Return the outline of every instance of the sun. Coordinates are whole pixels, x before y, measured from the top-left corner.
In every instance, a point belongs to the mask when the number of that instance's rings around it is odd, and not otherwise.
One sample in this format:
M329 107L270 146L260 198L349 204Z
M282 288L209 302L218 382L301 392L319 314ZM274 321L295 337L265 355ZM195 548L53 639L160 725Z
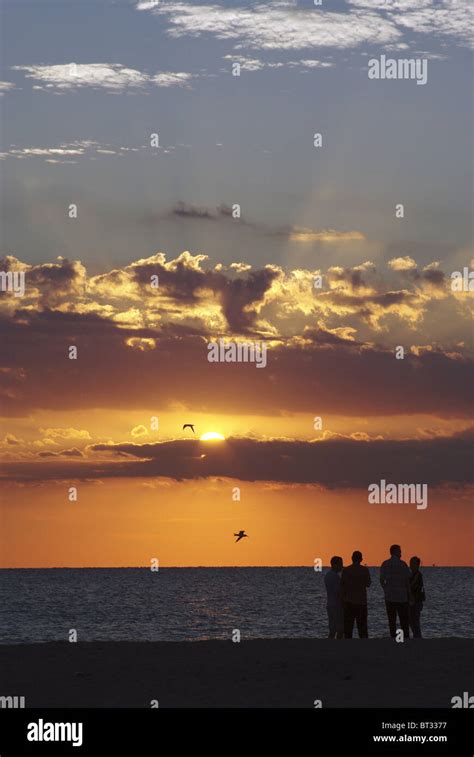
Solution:
M202 441L206 441L225 440L225 437L219 433L215 432L207 432L202 435L201 434L200 440Z

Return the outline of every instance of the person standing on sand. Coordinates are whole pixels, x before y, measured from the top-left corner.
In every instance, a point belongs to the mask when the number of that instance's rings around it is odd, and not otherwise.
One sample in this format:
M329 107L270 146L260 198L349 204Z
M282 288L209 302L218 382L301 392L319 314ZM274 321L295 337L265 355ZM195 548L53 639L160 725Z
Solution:
M367 567L361 565L363 557L361 551L354 551L352 555L352 564L343 569L341 579L341 589L343 601L344 613L344 638L352 638L354 622L356 621L359 638L368 638L368 621L367 598L367 589L371 583L371 579L369 571Z
M400 545L395 544L390 547L390 553L391 557L383 562L380 569L380 582L384 592L386 608L391 638L396 638L396 625L397 613L399 618L400 626L403 631L404 639L409 639L409 605L410 589L409 585L410 571L407 564L401 560L402 551Z
M410 570L411 572L409 580L410 591L409 614L409 624L414 638L422 638L420 622L420 617L425 597L423 578L421 571L419 569L421 562L420 557L414 556L410 560Z
M343 568L343 559L338 556L333 556L330 561L331 565L331 569L326 573L324 579L327 595L327 611L329 627L328 638L335 639L343 639L343 606L341 596L341 583L340 574Z

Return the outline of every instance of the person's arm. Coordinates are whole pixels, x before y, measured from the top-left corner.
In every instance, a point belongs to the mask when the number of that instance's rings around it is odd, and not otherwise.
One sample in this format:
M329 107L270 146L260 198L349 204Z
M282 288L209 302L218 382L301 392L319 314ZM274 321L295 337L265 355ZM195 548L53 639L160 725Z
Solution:
M412 585L412 591L415 596L419 599L424 590L423 579L421 572L416 572L415 580Z
M424 588L424 583L423 576L420 571L420 591L423 598L422 601L426 601L426 596Z
M366 587L370 587L371 583L371 578L369 569L366 566L366 584L365 582Z
M379 580L382 587L383 589L385 586L385 570L383 562L380 568L380 576Z
M412 591L411 582L411 576L410 569L406 565L407 569L406 582L407 593L408 603L413 606L415 599L414 601L414 596Z
M346 578L344 570L343 570L341 574L340 585L340 597L343 602L345 598L346 586Z

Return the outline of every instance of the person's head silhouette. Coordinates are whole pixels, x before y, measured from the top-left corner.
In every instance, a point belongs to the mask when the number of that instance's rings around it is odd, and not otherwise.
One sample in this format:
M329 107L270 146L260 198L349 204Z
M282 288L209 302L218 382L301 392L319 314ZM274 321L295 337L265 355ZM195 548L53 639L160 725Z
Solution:
M352 557L352 562L355 564L359 564L362 562L363 556L361 552L357 550L353 552Z
M331 567L335 572L339 572L342 570L343 566L343 558L339 556L333 556L330 561Z
M419 568L421 563L421 559L417 556L413 556L410 560L410 568L414 573L418 571Z
M402 552L400 545L396 544L392 544L390 548L390 552L391 556L395 556L396 557L401 558Z

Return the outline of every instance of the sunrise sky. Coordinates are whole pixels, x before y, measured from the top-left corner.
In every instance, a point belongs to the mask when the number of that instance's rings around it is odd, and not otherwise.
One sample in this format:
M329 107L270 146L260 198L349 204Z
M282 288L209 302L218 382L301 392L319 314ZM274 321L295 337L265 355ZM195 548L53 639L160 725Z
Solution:
M2 184L0 271L25 272L25 296L1 292L0 409L1 414L0 567L146 566L156 557L162 566L227 565L306 565L360 548L368 565L380 564L392 542L401 543L405 558L418 553L426 565L473 565L472 468L473 292L451 290L451 273L473 267L470 80L468 4L460 0L352 0L345 2L212 3L39 1L2 3L3 68L0 81ZM428 59L428 82L368 80L367 60L382 55ZM267 344L267 365L207 362L208 341L220 339ZM429 505L367 503L367 485L381 481L428 484ZM235 545L233 534L243 529L250 536ZM69 487L77 487L77 501L68 500ZM322 147L313 146L314 133L322 134ZM209 431L225 439L200 440ZM77 346L77 359L69 359L70 346Z

